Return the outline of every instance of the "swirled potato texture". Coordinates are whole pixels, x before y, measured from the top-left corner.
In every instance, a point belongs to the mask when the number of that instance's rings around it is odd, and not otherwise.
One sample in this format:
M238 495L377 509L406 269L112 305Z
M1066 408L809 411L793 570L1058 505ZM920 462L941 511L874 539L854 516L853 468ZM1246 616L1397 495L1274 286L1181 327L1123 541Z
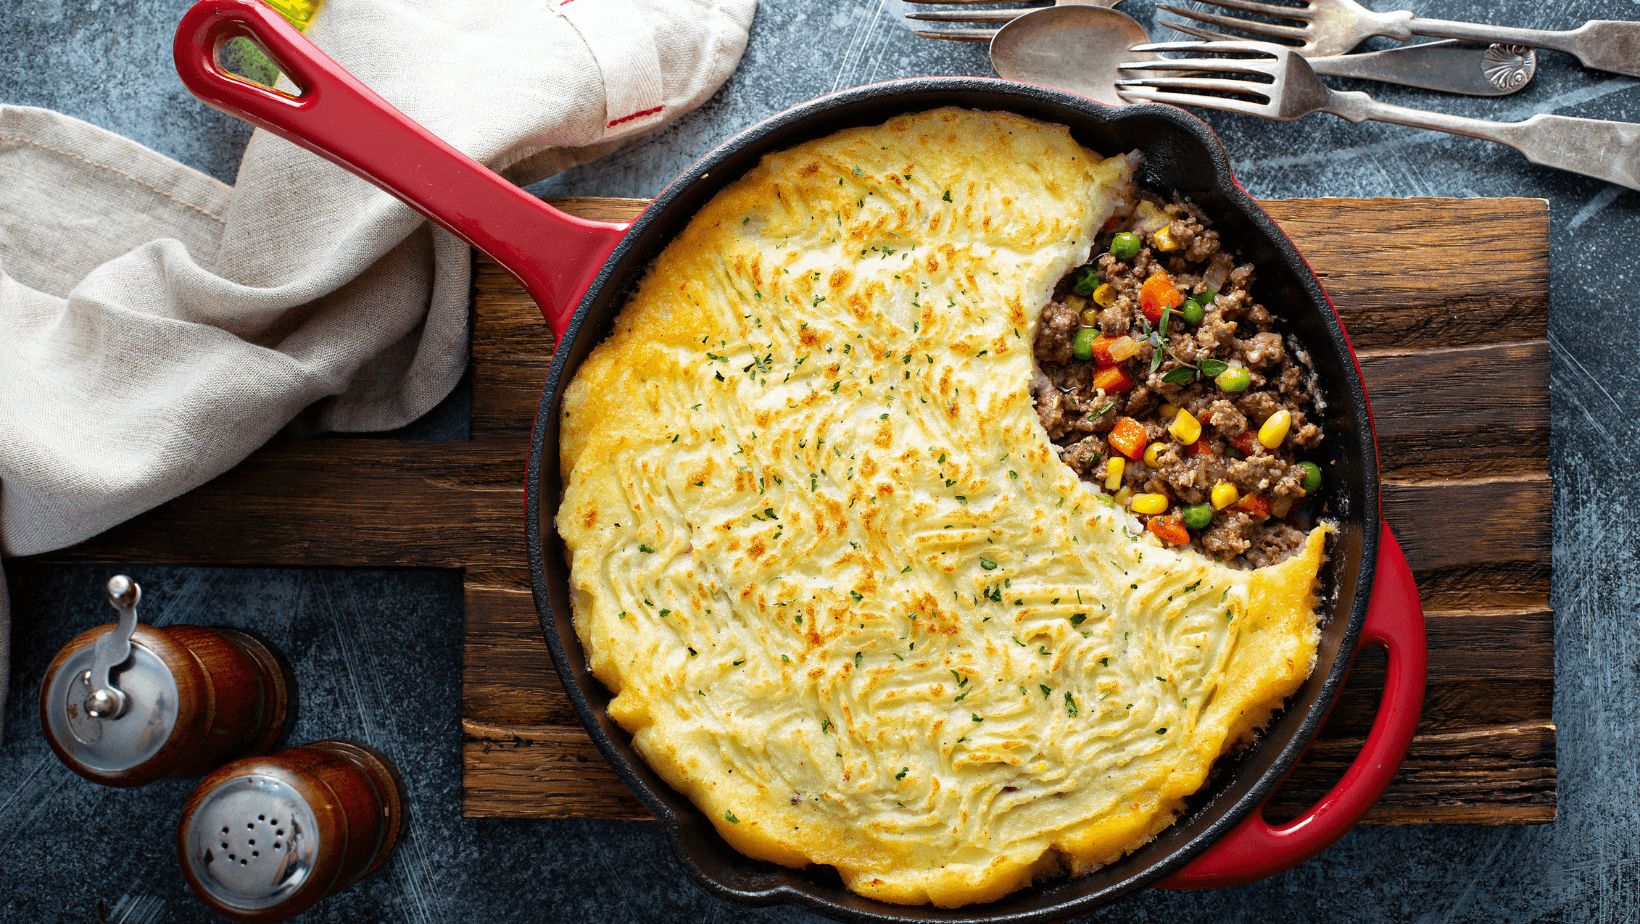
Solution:
M883 901L951 906L994 899L1049 873L1087 871L1120 858L1167 826L1222 751L1260 724L1309 674L1317 643L1314 585L1326 531L1319 527L1300 554L1261 572L1238 572L1163 546L1058 460L1029 398L1034 324L1057 279L1087 256L1093 237L1130 186L1137 156L1100 157L1077 144L1066 129L1003 113L941 109L847 131L773 155L714 198L664 251L567 391L561 452L566 488L557 525L571 552L574 620L596 676L616 694L610 709L653 769L697 804L736 849L780 864L831 864L852 890Z

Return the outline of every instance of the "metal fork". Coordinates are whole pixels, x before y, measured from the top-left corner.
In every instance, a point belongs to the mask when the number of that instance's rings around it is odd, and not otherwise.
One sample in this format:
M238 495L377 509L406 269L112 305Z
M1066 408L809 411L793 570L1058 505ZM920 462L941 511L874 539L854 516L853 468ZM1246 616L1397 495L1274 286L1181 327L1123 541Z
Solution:
M1367 93L1334 91L1320 81L1303 57L1292 47L1260 42L1171 42L1132 46L1133 53L1192 52L1236 57L1170 58L1122 63L1123 72L1165 71L1171 73L1196 72L1202 76L1151 76L1117 80L1116 90L1124 99L1201 106L1288 122L1314 112L1328 112L1355 123L1372 120L1474 137L1513 147L1533 163L1582 174L1640 191L1640 124L1539 114L1521 122L1503 123L1451 115L1376 102Z
M1369 37L1382 36L1405 41L1416 35L1465 40L1485 44L1521 45L1570 53L1588 67L1640 77L1640 22L1592 20L1575 30L1561 31L1514 28L1416 17L1408 10L1377 14L1352 0L1303 0L1297 7L1250 0L1201 0L1208 5L1254 15L1291 21L1298 25L1284 25L1160 4L1157 8L1197 22L1293 43L1305 57L1345 54ZM1236 38L1215 33L1213 38Z
M997 23L991 28L961 28L930 30L912 30L914 34L921 37L974 42L989 42L998 32L1003 25L1022 15L1049 7L1028 7L1000 9L972 9L949 11L932 11L907 14L906 18L914 21L952 23ZM1113 8L1122 0L1056 0L1048 6L1090 6ZM972 7L977 4L995 2L999 0L906 0L906 2L922 4L966 5Z

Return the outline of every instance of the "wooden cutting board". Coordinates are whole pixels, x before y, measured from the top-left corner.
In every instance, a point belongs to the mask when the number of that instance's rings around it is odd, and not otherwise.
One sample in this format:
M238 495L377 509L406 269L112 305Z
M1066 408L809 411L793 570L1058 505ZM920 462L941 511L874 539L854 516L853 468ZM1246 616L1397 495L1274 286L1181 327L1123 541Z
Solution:
M1547 202L1533 199L1294 199L1262 203L1296 241L1328 289L1352 336L1374 409L1384 483L1384 514L1399 537L1421 589L1430 646L1428 689L1417 737L1397 780L1365 820L1369 823L1543 823L1556 818L1550 539ZM470 441L294 440L270 444L216 481L75 548L40 557L52 561L109 560L232 566L410 567L463 569L466 607L463 700L464 814L470 817L648 817L586 738L554 674L530 595L522 518L526 445L554 342L534 305L510 276L481 257L475 271ZM1382 686L1382 655L1366 649L1318 739L1270 804L1271 820L1290 817L1316 800L1349 765L1370 727ZM627 219L642 209L642 200L576 199L556 203L586 217Z

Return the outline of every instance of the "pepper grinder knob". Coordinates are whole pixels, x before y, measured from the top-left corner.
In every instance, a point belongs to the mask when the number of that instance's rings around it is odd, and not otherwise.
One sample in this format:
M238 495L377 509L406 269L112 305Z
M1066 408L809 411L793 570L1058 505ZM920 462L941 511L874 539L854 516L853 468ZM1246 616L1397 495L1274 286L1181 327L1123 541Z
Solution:
M109 580L106 588L109 601L121 615L115 629L99 637L95 645L93 665L81 680L91 690L81 704L85 714L93 719L117 719L125 713L128 704L126 694L111 681L111 671L125 662L130 657L130 641L137 624L136 606L141 596L141 588L126 575L116 575ZM90 741L81 736L81 727L75 722L70 731L84 743L90 745L100 740L100 734Z

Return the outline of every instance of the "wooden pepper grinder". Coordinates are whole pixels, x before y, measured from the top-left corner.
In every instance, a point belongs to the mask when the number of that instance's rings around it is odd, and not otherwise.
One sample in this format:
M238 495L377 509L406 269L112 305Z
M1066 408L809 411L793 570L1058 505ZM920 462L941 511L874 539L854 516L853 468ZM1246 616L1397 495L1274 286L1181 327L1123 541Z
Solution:
M122 574L107 582L108 601L120 612L119 622L85 631L68 643L51 661L41 688L40 713L48 744L68 767L92 782L121 787L141 786L160 778L198 776L235 757L265 753L275 747L294 711L294 684L280 657L262 642L237 630L181 625L161 629L138 624L136 611L141 587Z
M343 740L323 740L266 756L241 759L218 769L202 780L187 800L177 828L177 851L183 874L196 896L216 913L241 922L275 922L292 917L377 870L393 852L404 825L406 801L402 781L385 755L365 746Z

